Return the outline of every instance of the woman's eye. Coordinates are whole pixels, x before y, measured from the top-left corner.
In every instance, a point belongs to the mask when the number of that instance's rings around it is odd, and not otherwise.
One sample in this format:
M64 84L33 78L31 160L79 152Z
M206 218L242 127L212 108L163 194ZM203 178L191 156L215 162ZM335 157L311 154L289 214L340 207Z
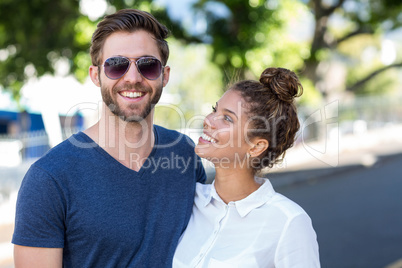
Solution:
M216 112L216 106L212 106L212 111L215 112Z
M229 122L233 123L233 121L231 117L226 115L224 116L224 120L225 120Z

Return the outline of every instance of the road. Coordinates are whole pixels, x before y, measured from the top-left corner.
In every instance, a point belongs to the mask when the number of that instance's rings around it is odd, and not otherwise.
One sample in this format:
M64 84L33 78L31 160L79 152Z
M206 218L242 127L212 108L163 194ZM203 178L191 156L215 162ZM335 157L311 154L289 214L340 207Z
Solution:
M318 238L320 249L320 256L322 267L327 268L357 268L362 267L367 268L402 267L402 153L381 158L371 167L366 167L362 165L357 165L335 172L326 172L322 170L303 170L299 176L308 176L312 179L294 184L279 186L276 190L298 203L305 209L312 219ZM288 174L275 175L273 181L279 180ZM317 179L317 174L322 174L321 178Z

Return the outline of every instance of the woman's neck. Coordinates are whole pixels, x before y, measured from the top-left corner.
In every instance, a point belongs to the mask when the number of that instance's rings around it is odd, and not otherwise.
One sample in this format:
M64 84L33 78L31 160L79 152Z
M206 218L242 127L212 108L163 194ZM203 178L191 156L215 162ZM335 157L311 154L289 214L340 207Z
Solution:
M217 168L216 172L214 185L217 192L221 199L226 203L241 200L245 198L255 191L260 187L259 183L254 180L254 174L252 170L242 168L238 169L230 168L232 169L221 169Z

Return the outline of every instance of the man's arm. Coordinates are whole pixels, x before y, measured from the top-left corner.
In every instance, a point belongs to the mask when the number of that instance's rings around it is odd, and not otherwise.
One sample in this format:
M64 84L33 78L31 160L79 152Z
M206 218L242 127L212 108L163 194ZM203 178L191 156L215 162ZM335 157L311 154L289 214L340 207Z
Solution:
M207 176L203 165L201 159L197 154L196 157L195 161L197 161L196 169L196 173L197 179L196 181L205 184L207 180Z
M50 268L55 268L62 267L63 249L61 248L48 248L30 247L15 245L14 248L14 260L15 268L19 268L30 267L34 268L38 267L45 268L49 267Z

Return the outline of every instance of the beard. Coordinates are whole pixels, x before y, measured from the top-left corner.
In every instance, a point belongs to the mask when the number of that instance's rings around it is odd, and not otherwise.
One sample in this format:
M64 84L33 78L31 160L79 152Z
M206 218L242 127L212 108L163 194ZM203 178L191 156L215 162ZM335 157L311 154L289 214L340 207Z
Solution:
M101 92L103 101L113 114L117 116L122 120L126 122L140 122L146 118L150 114L152 110L159 101L161 96L163 87L162 82L155 90L155 94L142 110L136 113L130 111L134 110L140 106L136 104L130 104L127 109L122 109L112 95L117 95L119 91L123 90L127 90L136 89L151 95L152 90L151 90L140 85L127 85L120 87L116 87L111 90L105 86L105 87L101 85Z

